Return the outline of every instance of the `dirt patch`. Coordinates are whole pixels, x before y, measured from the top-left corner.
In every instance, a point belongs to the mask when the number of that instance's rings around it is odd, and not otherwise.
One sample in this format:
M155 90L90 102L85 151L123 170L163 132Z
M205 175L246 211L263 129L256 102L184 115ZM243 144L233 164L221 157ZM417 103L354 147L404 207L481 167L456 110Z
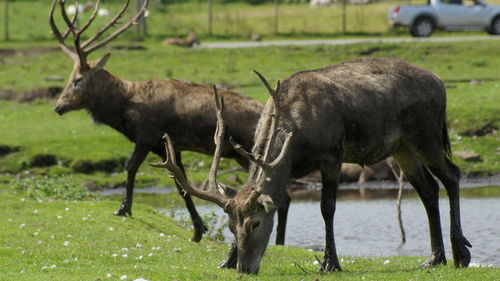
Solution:
M462 134L469 137L473 137L474 136L479 137L491 134L492 135L496 135L498 128L495 124L491 123L488 123L478 129L473 129L465 131Z
M139 45L120 45L116 46L111 46L110 49L115 50L147 50L147 48L143 46Z
M102 171L108 173L115 172L119 172L124 170L124 163L126 162L126 158L120 158L116 159L108 159L95 162L88 160L75 160L70 164L70 168L76 172L89 174L98 171Z
M0 145L0 157L3 157L7 155L12 153L17 152L20 150L20 147L16 147L4 145Z
M35 155L32 159L30 165L32 167L48 167L57 164L57 160L55 156L50 154L38 154L40 155Z
M28 102L32 101L36 99L52 99L58 95L62 92L62 87L56 86L51 86L49 87L44 87L30 91L24 91L4 90L0 90L0 100L5 100L23 102Z
M60 49L56 48L33 48L24 50L6 49L0 49L0 63L3 63L3 60L8 57L13 56L19 55L20 56L29 56L41 54L58 51Z
M361 55L366 56L371 55L380 51L382 49L379 47L372 47L374 48L369 48L369 49L358 52L358 55Z

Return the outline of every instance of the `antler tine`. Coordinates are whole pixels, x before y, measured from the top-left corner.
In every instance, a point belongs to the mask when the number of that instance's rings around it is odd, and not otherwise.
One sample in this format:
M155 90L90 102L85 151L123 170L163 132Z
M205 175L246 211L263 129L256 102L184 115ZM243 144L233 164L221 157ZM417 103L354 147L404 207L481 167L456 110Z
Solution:
M96 34L83 43L82 47L84 48L91 44L91 43L97 39L113 25L121 18L128 7L130 1L128 0L127 0L122 8L118 14L111 20L109 24L100 29Z
M245 150L240 144L236 143L232 137L230 137L230 141L234 149L241 155L250 161L255 163L256 164L264 170L268 171L270 168L268 164L262 159L261 155L257 155L257 156Z
M279 155L277 156L275 160L274 160L269 164L267 165L272 169L273 169L279 165L283 160L289 148L290 141L293 135L293 133L291 132L287 132L287 136L286 137Z
M81 34L88 28L93 21L97 15L100 4L100 0L98 0L96 4L95 8L93 12L86 23L81 29L77 30L74 34L74 44L77 52L80 58L81 64L82 67L88 69L89 67L87 63L87 55L90 53L85 51L84 52L83 48L80 43ZM77 4L78 6L78 2L76 2Z
M154 167L163 168L167 168L181 188L186 192L201 199L216 203L216 204L225 209L229 204L229 199L221 194L216 192L202 190L198 188L192 186L186 179L182 171L176 163L175 155L175 151L172 144L170 137L166 134L162 137L165 142L166 158L165 162L161 163L151 163L150 166Z
M272 89L272 88L268 82L258 71L254 70L253 70L254 72L260 79L266 87L269 92L269 94L273 97L275 97L276 91L277 90ZM278 82L278 87L279 85L279 80Z
M69 56L75 61L79 61L79 57L77 53L69 47L66 44L64 40L71 30L71 26L65 33L64 36L61 34L56 25L54 19L54 14L55 6L58 0L54 0L51 7L49 15L49 21L52 31L54 35L58 40L59 42L59 46L62 51Z
M217 173L219 166L220 161L225 130L225 126L224 121L222 115L224 108L224 102L223 97L218 94L215 84L213 87L215 99L216 113L217 121L216 130L214 136L214 142L216 146L212 163L209 176L209 190L213 192L218 192Z
M66 0L60 0L59 3L61 7L61 13L64 20L68 26L69 28L68 32L69 31L75 35L76 37L76 29L74 25L78 16L78 1L75 1L75 13L74 17L75 21L70 20L66 12L65 8Z
M78 11L76 11L71 21L71 26L75 26L74 25L77 19L78 15ZM71 27L69 27L62 36L64 40L65 39L66 39L69 34L70 32L71 34Z
M98 13L99 7L100 9L100 4L101 0L98 0L96 4L95 8L92 14L89 18L87 22L78 32L80 34L82 34L90 25L96 17Z
M144 0L143 5L137 14L126 24L101 41L90 47L85 52L90 53L101 47L105 45L122 33L126 30L132 25L137 23L138 19L145 13L149 0ZM115 24L118 19L121 18L127 6L128 6L129 0L127 0L126 4L120 13L106 26L102 29L93 37L88 40L83 44L82 48L85 48L97 38L111 26Z

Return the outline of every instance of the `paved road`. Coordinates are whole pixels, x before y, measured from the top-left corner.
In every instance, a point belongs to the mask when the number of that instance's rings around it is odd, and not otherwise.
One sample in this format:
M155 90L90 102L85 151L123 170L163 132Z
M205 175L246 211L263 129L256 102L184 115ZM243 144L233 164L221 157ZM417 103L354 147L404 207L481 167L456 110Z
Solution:
M471 41L496 40L500 40L500 36L465 36L443 37L417 38L408 37L406 38L376 38L354 39L335 39L327 40L323 39L315 40L294 40L272 41L262 41L256 42L252 41L244 42L219 42L203 43L197 47L200 48L249 48L254 47L277 46L296 46L319 45L346 45L364 43L401 43L424 42L448 42Z

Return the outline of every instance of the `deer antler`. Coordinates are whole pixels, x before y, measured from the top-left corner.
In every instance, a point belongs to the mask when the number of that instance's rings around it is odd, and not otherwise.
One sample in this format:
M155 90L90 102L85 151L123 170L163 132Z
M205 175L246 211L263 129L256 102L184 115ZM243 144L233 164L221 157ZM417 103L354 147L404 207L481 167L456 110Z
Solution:
M241 155L250 161L254 162L256 164L260 167L267 172L269 172L276 168L282 161L288 150L289 144L293 133L289 132L286 137L281 151L275 160L269 163L260 155L255 155L243 149L241 145L237 143L231 138L230 139L231 144L232 144L234 149Z
M94 11L86 23L79 29L74 26L78 15L78 8L72 20L70 20L65 10L65 6L66 0L54 0L50 10L49 19L50 25L54 35L55 35L59 42L59 46L63 52L70 56L74 60L79 63L81 67L88 69L87 58L90 53L107 44L134 24L137 24L138 19L145 13L149 0L145 0L140 10L131 20L104 39L91 46L89 46L119 20L123 15L129 4L130 0L126 1L124 6L120 11L107 25L102 28L93 36L82 44L80 44L80 39L82 34L90 25L96 17L100 4L100 0L98 0ZM62 16L69 29L62 35L55 23L53 15L55 6L58 1L60 3ZM65 40L70 33L73 33L75 49L70 48L66 45Z
M165 134L163 138L165 142L166 154L166 161L162 163L152 163L151 166L156 167L167 168L184 191L201 199L213 202L225 209L229 206L230 200L223 186L217 182L217 169L218 169L221 156L222 145L224 137L224 123L222 116L224 105L222 97L218 95L216 87L214 85L214 91L216 108L217 124L214 140L216 146L209 176L209 186L207 190L203 190L193 186L187 181L181 170L176 163L175 156L175 152L168 134Z

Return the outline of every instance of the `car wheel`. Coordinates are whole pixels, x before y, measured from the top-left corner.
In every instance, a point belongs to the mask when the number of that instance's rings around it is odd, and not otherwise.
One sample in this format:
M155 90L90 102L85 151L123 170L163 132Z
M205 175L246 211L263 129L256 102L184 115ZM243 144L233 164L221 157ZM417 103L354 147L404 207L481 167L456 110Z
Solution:
M489 33L493 35L499 35L500 33L500 17L498 17L493 20L489 29Z
M433 32L435 28L434 23L432 19L427 17L420 17L422 18L417 18L413 24L410 30L411 35L415 37L429 37Z

